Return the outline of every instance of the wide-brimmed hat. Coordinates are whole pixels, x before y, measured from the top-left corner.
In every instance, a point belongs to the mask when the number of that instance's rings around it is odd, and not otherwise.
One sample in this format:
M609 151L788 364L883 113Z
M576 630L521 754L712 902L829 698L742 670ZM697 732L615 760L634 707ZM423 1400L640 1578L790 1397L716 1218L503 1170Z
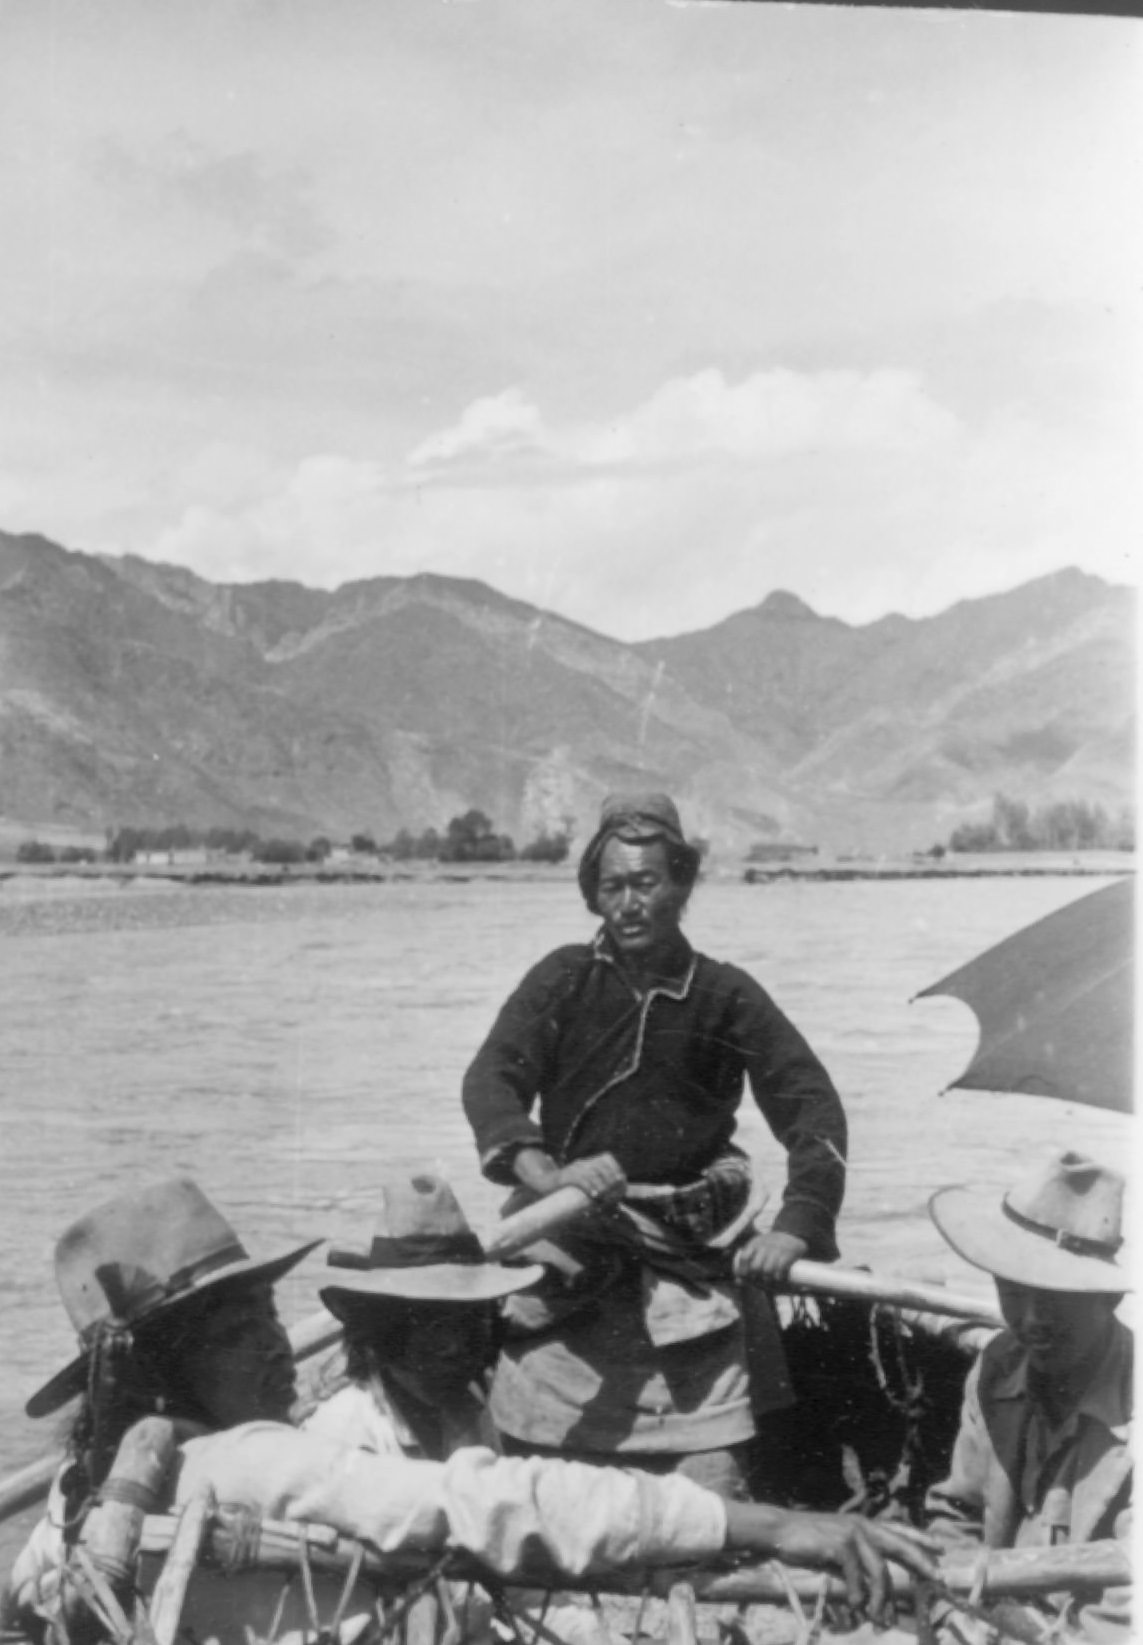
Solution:
M1121 1293L1132 1288L1122 1240L1124 1177L1080 1153L1056 1151L998 1200L995 1195L963 1188L939 1190L929 1201L933 1221L950 1246L969 1262L999 1278L1036 1289L1070 1292Z
M84 1389L88 1352L101 1327L109 1323L131 1326L226 1283L235 1282L273 1284L322 1242L315 1239L272 1259L253 1259L230 1224L191 1180L173 1179L114 1198L74 1223L59 1240L55 1254L55 1274L63 1303L79 1337L82 1352L38 1390L25 1405L29 1417L48 1415Z
M663 792L632 792L610 794L602 802L599 825L583 851L578 870L580 888L589 904L600 857L607 842L614 837L631 844L650 843L658 838L691 849L683 831L678 810L673 800Z
M480 1241L469 1225L450 1185L436 1174L420 1173L410 1178L396 1179L382 1187L380 1215L370 1244L365 1250L330 1249L326 1264L336 1271L336 1282L319 1291L323 1301L336 1315L340 1295L460 1302L478 1302L498 1298L526 1288L542 1277L543 1269L538 1265L512 1267L486 1259Z

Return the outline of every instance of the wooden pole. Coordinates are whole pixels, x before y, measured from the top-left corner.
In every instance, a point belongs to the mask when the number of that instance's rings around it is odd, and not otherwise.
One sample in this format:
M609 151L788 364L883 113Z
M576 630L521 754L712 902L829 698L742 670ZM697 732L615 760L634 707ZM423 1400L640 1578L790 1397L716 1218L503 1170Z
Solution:
M666 1598L675 1582L688 1582L698 1600L713 1603L789 1603L791 1591L812 1604L818 1599L823 1587L823 1572L760 1561L719 1569L642 1568L625 1571L613 1570L599 1577L553 1577L551 1571L523 1571L506 1585L636 1595L647 1592ZM1101 1588L1131 1583L1129 1552L1120 1542L1107 1540L1083 1544L987 1551L981 1592L984 1598L1029 1598L1067 1588ZM358 1544L325 1526L267 1520L261 1522L255 1564L261 1569L286 1570L297 1568L299 1541L306 1539L307 1556L314 1570L345 1573ZM396 1584L422 1578L435 1555L409 1551L383 1555L367 1549L361 1569L363 1577ZM981 1577L982 1551L977 1545L949 1548L938 1561L941 1581L953 1592L967 1597ZM229 1568L235 1551L235 1531L224 1509L214 1518L206 1541L210 1556ZM148 1553L163 1552L170 1544L177 1522L174 1516L148 1516L140 1549ZM892 1563L888 1566L895 1596L904 1599L912 1592L912 1574ZM455 1575L479 1581L480 1566L459 1556ZM845 1598L845 1585L840 1577L826 1576L827 1598Z
M151 1598L149 1617L156 1645L174 1645L189 1582L197 1563L209 1520L214 1510L214 1496L209 1486L204 1486L191 1496L181 1511L168 1554Z
M678 1581L671 1584L667 1600L667 1645L697 1645L698 1638L695 1589L688 1581Z
M41 1501L47 1494L53 1479L65 1460L65 1454L60 1450L45 1455L8 1475L0 1484L0 1522L7 1520Z
M781 1289L792 1292L817 1294L919 1310L999 1326L1003 1323L996 1303L966 1294L948 1291L942 1286L830 1264L826 1264L800 1259L793 1263L788 1278Z
M585 1192L573 1186L567 1186L503 1218L482 1242L485 1255L491 1260L502 1260L519 1254L538 1241L549 1237L584 1214L593 1203Z

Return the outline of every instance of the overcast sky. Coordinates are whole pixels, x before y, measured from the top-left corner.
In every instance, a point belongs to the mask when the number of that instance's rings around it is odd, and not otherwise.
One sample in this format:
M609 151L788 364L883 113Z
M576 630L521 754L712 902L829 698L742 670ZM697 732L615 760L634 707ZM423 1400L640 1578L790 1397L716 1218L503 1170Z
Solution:
M313 585L425 570L472 577L626 639L702 627L783 587L853 623L896 609L917 616L1073 563L1119 582L1136 579L1143 416L1143 25L1130 19L615 0L0 0L0 529L43 532L70 547L167 559L223 582L289 577Z

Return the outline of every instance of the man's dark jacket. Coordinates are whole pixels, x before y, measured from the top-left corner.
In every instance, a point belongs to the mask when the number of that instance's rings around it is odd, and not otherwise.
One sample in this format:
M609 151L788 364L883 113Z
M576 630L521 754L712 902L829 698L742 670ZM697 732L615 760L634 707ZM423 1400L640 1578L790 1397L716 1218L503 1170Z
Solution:
M560 1164L610 1151L633 1183L682 1183L695 1179L729 1142L747 1077L756 1101L779 1143L788 1151L787 1186L774 1228L806 1239L813 1258L836 1259L834 1225L844 1191L846 1124L841 1102L825 1070L795 1027L747 972L695 953L681 935L666 967L644 994L633 985L602 932L592 943L561 947L536 964L509 998L464 1078L463 1097L485 1175L495 1182L513 1182L512 1159L521 1146L540 1146Z

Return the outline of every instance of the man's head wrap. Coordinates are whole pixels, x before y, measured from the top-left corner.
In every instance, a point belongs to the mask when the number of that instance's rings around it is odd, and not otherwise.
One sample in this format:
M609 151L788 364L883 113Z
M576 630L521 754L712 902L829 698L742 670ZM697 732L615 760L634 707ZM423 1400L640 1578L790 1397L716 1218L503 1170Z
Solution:
M688 891L697 875L699 852L686 840L676 806L669 796L660 792L613 793L603 800L598 828L585 848L578 867L578 882L587 906L594 912L600 859L608 840L615 838L629 844L649 844L657 839L665 842L672 865L672 877L685 881Z

